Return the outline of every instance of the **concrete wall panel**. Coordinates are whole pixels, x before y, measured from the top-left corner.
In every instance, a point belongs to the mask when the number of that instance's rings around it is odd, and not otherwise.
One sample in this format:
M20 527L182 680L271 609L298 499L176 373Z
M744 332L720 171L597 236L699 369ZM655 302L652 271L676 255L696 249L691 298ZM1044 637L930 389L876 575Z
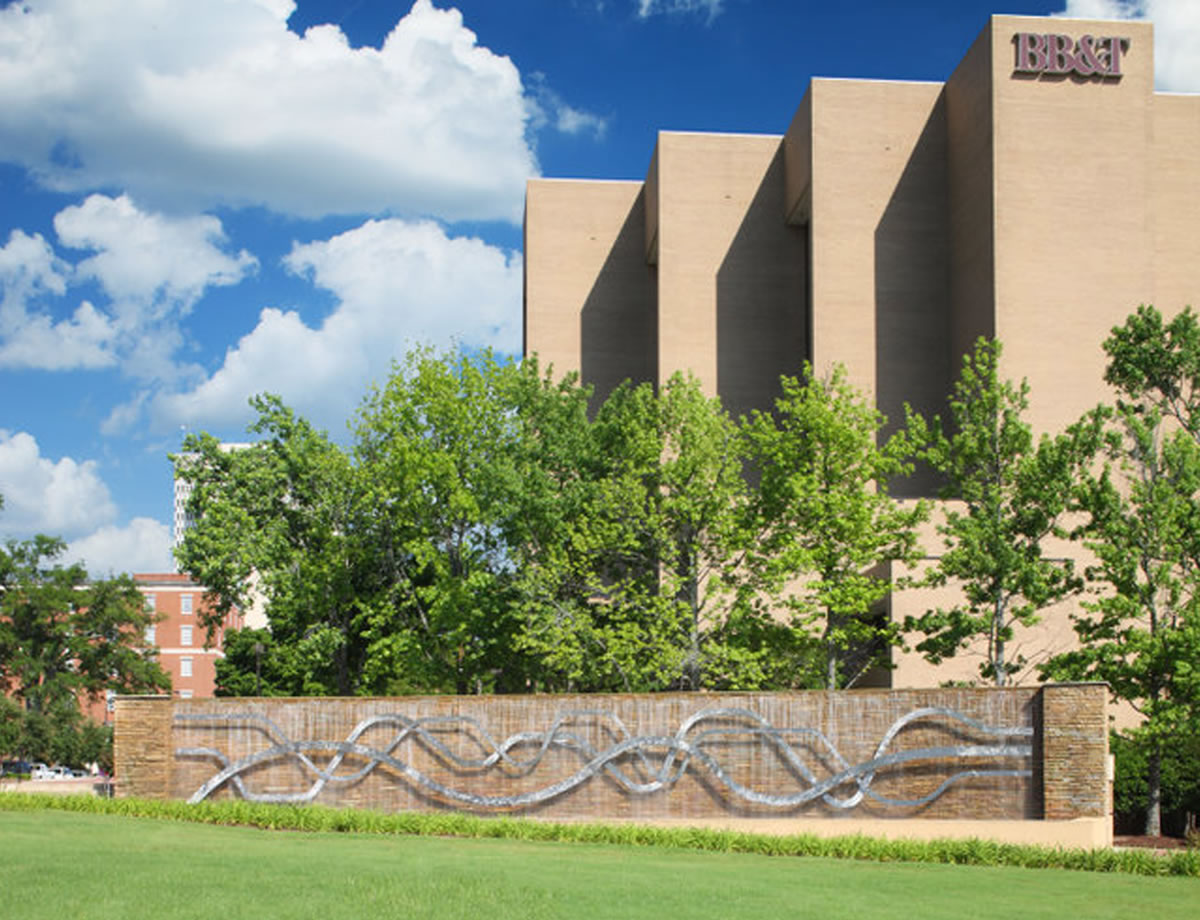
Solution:
M779 374L798 374L806 352L806 242L803 230L784 223L785 173L781 137L771 136L710 135L662 133L656 151L656 186L658 190L658 255L659 381L665 381L675 371L693 371L735 416L755 408L769 409L777 392Z
M1150 24L1010 17L993 17L991 29L994 108L996 333L1005 346L1004 372L1013 379L1027 378L1031 386L1031 420L1039 430L1057 431L1105 396L1102 381L1105 358L1100 346L1110 329L1154 294L1152 214L1153 36ZM1119 78L1016 74L1014 37L1021 32L1052 31L1072 37L1120 35L1130 38Z
M656 377L656 335L654 269L646 263L644 251L645 199L641 182L581 182L537 180L529 183L526 202L525 269L525 352L537 354L543 367L552 365L559 374L578 370L584 382L595 386L598 400L624 379L652 382Z
M1200 148L1200 96L1156 95L1153 102L1153 162L1150 173L1153 193L1153 226L1154 290L1143 295L1143 302L1152 302L1165 314L1171 314L1188 305L1200 310L1200 171L1197 152Z

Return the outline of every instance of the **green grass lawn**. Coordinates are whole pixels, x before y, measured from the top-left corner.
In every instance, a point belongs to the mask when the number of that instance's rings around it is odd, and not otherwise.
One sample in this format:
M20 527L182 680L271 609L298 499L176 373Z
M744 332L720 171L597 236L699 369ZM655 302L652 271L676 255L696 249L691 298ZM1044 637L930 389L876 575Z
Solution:
M1200 895L1198 880L1027 869L875 863L577 844L284 832L50 811L0 812L0 918L92 918L319 918L323 920L382 917L509 918L757 918L1004 918L1073 920L1196 917Z

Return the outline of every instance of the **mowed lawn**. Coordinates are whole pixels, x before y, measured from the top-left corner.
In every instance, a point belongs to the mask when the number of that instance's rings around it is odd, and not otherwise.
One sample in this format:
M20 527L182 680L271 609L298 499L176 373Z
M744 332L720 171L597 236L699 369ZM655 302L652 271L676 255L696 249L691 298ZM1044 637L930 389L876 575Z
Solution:
M954 918L1093 920L1112 917L1197 918L1200 880L1038 870L879 863L704 853L646 848L485 840L280 832L49 811L0 813L0 918L202 918L206 920L407 917L452 918L714 918Z

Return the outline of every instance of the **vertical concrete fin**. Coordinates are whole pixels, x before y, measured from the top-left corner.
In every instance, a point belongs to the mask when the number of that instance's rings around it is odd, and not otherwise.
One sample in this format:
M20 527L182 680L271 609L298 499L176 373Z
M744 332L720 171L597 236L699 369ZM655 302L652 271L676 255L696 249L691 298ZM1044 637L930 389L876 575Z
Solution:
M996 335L995 247L995 181L993 60L992 23L988 23L946 83L945 95L948 162L948 195L950 238L949 278L951 314L950 368L957 370L962 356L970 352L974 341L981 336L992 338Z

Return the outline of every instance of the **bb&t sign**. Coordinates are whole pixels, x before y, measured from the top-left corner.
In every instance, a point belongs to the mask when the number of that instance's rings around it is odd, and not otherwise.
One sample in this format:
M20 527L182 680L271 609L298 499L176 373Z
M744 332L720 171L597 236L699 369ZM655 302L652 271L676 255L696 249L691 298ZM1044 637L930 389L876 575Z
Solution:
M1114 36L1097 38L1086 34L1077 40L1065 34L1020 32L1013 37L1016 51L1015 73L1034 74L1094 76L1120 78L1122 56L1128 49L1130 43L1128 38Z

